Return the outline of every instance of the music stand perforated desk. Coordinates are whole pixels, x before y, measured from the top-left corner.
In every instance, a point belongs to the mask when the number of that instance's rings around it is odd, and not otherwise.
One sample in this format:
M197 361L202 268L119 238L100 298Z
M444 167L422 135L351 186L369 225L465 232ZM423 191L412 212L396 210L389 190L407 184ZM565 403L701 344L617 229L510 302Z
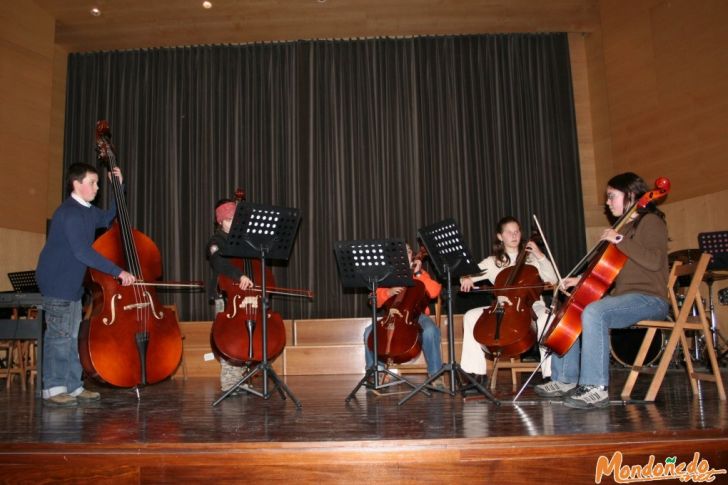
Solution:
M266 259L289 260L294 239L301 221L300 213L298 209L241 202L237 205L235 215L227 239L227 244L220 254L224 256L260 259L262 279L261 285L262 341L262 361L212 404L215 406L234 392L258 372L263 372L263 393L250 388L243 388L247 392L267 400L276 389L284 400L288 395L298 408L302 408L300 402L270 366L267 354L267 314L268 306L266 288ZM268 384L269 377L273 382L275 387L269 391Z
M717 231L713 232L703 232L698 234L698 242L700 251L710 253L712 257L708 269L712 271L719 270L728 270L728 231Z
M20 293L40 293L37 283L34 270L30 271L12 272L7 273L8 278L15 292Z

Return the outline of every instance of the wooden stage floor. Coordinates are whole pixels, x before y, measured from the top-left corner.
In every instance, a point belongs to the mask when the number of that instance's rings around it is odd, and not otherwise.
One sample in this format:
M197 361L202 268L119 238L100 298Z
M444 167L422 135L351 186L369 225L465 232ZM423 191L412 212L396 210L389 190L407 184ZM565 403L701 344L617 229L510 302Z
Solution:
M219 396L217 379L177 379L140 389L140 400L133 390L88 386L103 393L103 401L74 408L49 408L16 387L0 393L0 412L3 425L0 443L0 470L3 482L38 483L42 481L150 483L209 481L228 483L288 480L294 483L379 483L447 483L471 479L483 483L594 483L598 457L614 458L615 451L623 454L622 465L647 465L651 454L657 464L670 457L689 464L697 452L716 471L728 468L728 414L713 385L704 383L699 397L693 397L683 370L671 370L655 404L614 402L606 409L587 411L569 409L557 402L538 398L529 387L515 406L512 402L510 383L497 391L501 406L486 401L463 401L461 397L437 393L429 398L421 394L399 407L404 385L378 395L362 388L349 404L344 401L361 376L288 377L285 382L302 403L302 410L275 393L268 401L252 395L232 396L215 408L210 405ZM627 371L614 370L611 396L617 396ZM728 483L728 475L717 473L714 483ZM635 396L643 395L648 379L636 389ZM605 476L602 483L613 483L613 476Z

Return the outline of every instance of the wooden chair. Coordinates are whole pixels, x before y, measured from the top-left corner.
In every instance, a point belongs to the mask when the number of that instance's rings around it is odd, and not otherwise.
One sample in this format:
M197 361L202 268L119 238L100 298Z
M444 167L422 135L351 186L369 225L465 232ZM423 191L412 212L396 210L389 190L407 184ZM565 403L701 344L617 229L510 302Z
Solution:
M0 340L0 379L9 379L10 372L9 371L10 367L13 348L13 340Z
M25 353L26 362L25 369L27 373L27 378L29 385L33 388L36 383L37 379L37 340L26 340L27 350Z
M7 368L3 370L6 372L6 389L10 389L14 376L17 376L20 382L22 391L27 390L27 377L29 372L36 369L29 367L30 361L31 340L13 340L9 342L9 349L7 353ZM18 308L14 308L12 314L11 319L15 320L35 317L30 315L22 316ZM33 313L38 310L32 309Z
M12 340L10 350L8 357L7 378L6 383L6 389L10 389L14 375L18 377L23 391L27 389L26 380L27 369L26 366L27 361L28 341L26 340Z
M655 372L644 401L654 401L659 390L678 344L682 345L684 359L693 394L697 395L698 391L697 380L716 382L720 400L727 400L712 340L712 334L700 290L701 283L711 257L708 253L703 253L697 262L685 265L677 260L671 268L668 281L668 297L675 321L640 321L634 327L648 329L621 394L622 399L629 399L639 374ZM685 332L688 330L700 332L704 339L711 372L705 373L695 372ZM670 336L660 361L656 369L643 367L645 357L657 330L666 330L670 332ZM689 275L691 279L681 308L679 307L675 289L676 278ZM693 316L693 305L697 310L697 315Z
M31 387L33 387L37 378L37 348L38 340L23 340L24 348L23 355L25 372L27 373L27 380ZM38 308L30 308L27 312L27 319L36 319L38 314Z

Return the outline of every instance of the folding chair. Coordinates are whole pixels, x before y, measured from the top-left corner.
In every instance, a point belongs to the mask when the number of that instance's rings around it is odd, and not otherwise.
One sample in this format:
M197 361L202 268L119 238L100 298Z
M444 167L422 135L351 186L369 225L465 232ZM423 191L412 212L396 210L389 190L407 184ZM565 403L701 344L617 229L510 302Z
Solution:
M693 394L697 395L698 391L697 380L716 382L720 400L727 400L713 344L710 323L707 318L700 287L705 272L711 258L710 254L704 252L697 262L686 265L679 261L675 261L669 275L667 293L675 321L639 321L634 327L648 329L621 394L622 399L629 399L639 374L655 372L644 401L653 402L659 390L678 344L682 345L684 359ZM710 373L695 373L685 332L687 330L702 332L710 365ZM643 367L644 360L653 338L659 328L670 332L670 336L657 369ZM690 275L691 279L686 295L681 307L679 307L675 291L675 285L677 278ZM693 305L697 310L697 315L692 315Z

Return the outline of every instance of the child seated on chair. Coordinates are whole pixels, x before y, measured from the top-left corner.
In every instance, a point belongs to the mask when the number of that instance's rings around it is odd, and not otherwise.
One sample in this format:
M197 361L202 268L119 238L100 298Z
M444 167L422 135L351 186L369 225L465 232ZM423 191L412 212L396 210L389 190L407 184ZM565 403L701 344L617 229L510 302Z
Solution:
M432 376L440 370L442 363L440 344L441 337L440 330L429 316L429 308L425 308L418 318L418 323L422 330L422 348L427 364L428 375ZM422 282L430 299L434 299L439 296L442 286L430 276L428 272L422 269L422 260L413 258L413 252L409 244L407 244L407 252L409 263L413 271L413 278ZM376 294L376 300L377 308L381 308L386 301L407 289L403 287L378 287ZM371 325L366 328L364 333L365 355L367 369L371 367L374 361L373 352L368 348L367 341L372 329ZM441 377L432 382L432 386L442 390L446 387Z
M556 284L557 276L550 262L541 251L536 243L532 241L525 243L521 240L521 226L516 218L508 216L501 219L497 224L493 241L492 254L478 264L483 273L477 276L465 276L460 279L460 291L466 293L471 291L475 282L486 279L494 284L499 273L506 268L515 265L519 252L525 250L529 253L525 263L537 268L540 277L545 283ZM485 307L480 307L469 310L463 317L463 344L460 364L463 370L477 376L484 376L486 372L486 358L480 343L476 341L473 335L473 330ZM538 337L542 333L548 316L545 302L541 298L532 304L531 309L535 317ZM550 376L550 360L547 356L548 352L542 348L540 350L543 363L541 369L542 375L545 379ZM511 304L507 297L500 296L499 301L504 298L505 304Z
M668 302L665 289L667 285L668 271L667 245L668 237L664 214L651 203L644 210L636 211L628 222L618 232L611 228L604 230L600 238L614 244L628 258L617 278L610 294L586 306L582 313L582 335L562 357L554 355L552 359L552 382L536 386L536 393L544 397L563 398L566 406L575 408L588 409L604 407L609 404L608 388L609 380L609 328L626 328L641 320L663 320L668 313ZM647 192L648 188L643 179L630 171L616 176L609 180L606 192L606 204L614 218L620 217ZM579 277L565 279L562 285L568 288L577 285Z

